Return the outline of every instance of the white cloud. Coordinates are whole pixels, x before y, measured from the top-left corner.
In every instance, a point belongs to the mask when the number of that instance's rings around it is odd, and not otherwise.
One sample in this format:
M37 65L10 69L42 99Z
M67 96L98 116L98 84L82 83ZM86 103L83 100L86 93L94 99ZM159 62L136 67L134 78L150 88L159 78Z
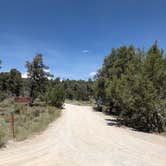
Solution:
M89 73L90 78L91 77L94 77L97 73L96 72L93 72Z
M23 73L21 74L22 78L28 78L28 77L27 73ZM50 72L50 70L48 69L44 69L45 72ZM47 78L50 79L52 79L52 77Z
M86 54L89 53L89 50L82 50L82 53Z
M27 78L27 76L28 78L27 73L22 73L22 78Z
M50 69L44 69L44 71L50 73Z

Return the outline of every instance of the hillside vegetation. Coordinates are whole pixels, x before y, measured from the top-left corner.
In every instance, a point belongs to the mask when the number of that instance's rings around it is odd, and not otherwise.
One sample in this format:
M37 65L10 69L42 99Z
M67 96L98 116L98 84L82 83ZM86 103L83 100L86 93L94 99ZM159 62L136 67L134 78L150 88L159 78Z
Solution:
M65 98L65 94L63 86L59 84L51 84L50 79L53 76L46 70L50 69L45 65L44 66L42 55L38 53L31 62L26 62L27 73L28 77L23 79L20 72L16 69L12 69L8 72L4 72L0 73L0 146L4 145L7 141L13 137L13 133L11 127L12 122L11 117L11 112L14 116L14 136L16 140L22 140L33 134L33 133L41 131L47 127L49 123L56 119L56 118L60 116L60 110L63 106ZM21 103L15 102L14 98L19 96L29 97L31 103Z
M153 46L147 51L144 51L133 46L128 47L124 46L117 48L112 49L110 55L105 58L102 68L98 72L96 76L95 87L95 96L98 104L98 108L118 115L118 118L121 123L132 127L139 130L148 131L153 131L162 132L166 130L166 58L163 50L158 47L157 42L155 42Z

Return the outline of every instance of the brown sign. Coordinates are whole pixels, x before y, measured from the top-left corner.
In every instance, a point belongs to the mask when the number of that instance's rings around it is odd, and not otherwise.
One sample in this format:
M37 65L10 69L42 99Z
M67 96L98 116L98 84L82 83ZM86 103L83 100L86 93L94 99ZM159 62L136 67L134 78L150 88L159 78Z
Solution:
M32 98L28 97L15 97L15 102L24 103L31 103L32 102Z

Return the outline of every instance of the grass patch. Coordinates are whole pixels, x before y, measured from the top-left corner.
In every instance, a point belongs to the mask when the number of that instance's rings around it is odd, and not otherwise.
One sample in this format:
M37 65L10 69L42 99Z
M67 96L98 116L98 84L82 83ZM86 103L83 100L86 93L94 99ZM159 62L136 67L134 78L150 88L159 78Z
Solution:
M5 144L7 139L6 140L6 135L5 131L7 130L7 127L4 119L2 118L0 118L0 147L1 147Z
M10 113L12 109L14 111L15 125L15 138L17 141L21 141L34 134L42 131L47 128L49 124L59 117L61 113L61 110L55 107L46 105L47 104L42 103L36 104L37 105L31 107L24 104L16 103L12 100L11 99L0 103L0 146L6 143L8 139L12 139L12 134L11 130L10 121L11 116Z
M47 106L43 107L37 106L33 107L30 107L27 113L27 114L20 115L18 120L16 121L15 126L16 140L18 140L18 141L26 139L28 136L33 134L37 132L40 132L47 128L47 126L57 118L60 116L61 111L56 109L55 107Z

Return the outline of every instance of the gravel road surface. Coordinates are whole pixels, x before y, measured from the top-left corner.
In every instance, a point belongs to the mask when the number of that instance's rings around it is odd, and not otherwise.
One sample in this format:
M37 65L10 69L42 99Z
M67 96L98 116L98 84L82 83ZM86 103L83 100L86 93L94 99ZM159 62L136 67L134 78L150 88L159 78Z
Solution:
M166 166L166 138L158 135L134 131L128 128L115 126L117 125L113 117L102 114L102 113L93 111L91 107L87 106L78 106L69 104L65 104L65 109L64 109L61 117L50 125L47 130L40 134L21 142L16 142L10 141L7 146L7 147L0 150L0 166Z

